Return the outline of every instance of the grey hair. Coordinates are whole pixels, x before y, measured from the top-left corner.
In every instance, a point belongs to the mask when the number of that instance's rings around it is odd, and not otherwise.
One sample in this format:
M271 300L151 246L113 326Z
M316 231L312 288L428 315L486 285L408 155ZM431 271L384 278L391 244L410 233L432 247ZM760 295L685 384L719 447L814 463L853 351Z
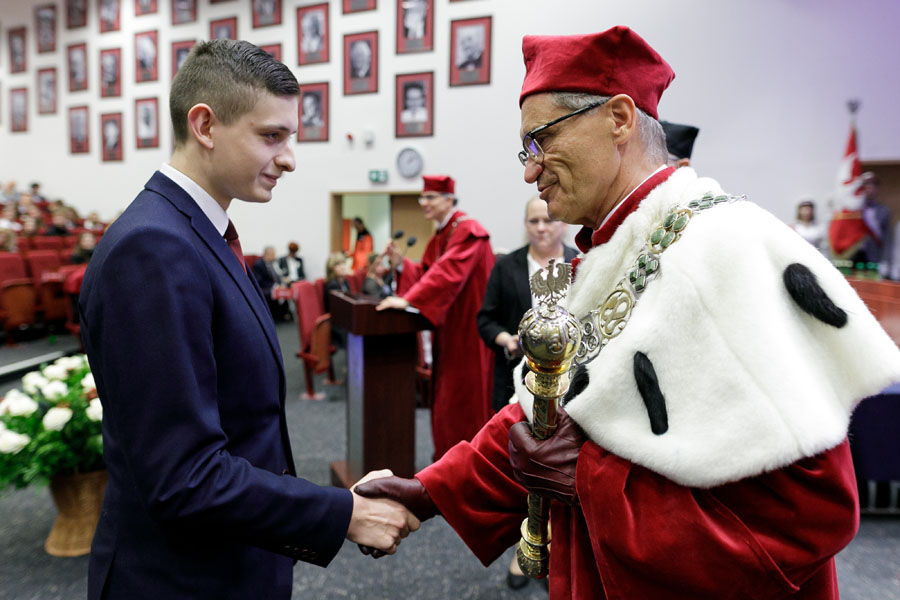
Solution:
M659 122L638 107L638 125L641 143L647 158L660 164L666 164L668 159L665 136L663 129ZM594 103L607 103L612 97L574 92L553 92L552 96L554 101L558 106L574 111Z

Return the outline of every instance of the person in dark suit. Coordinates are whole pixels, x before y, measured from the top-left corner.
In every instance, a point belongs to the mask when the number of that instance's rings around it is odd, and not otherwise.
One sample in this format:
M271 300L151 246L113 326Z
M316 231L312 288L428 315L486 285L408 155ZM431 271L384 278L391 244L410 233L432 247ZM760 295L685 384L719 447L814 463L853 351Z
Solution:
M288 283L306 279L305 274L303 260L299 255L300 247L298 243L293 241L288 244L288 254L279 258L277 262L277 266L280 274L285 282Z
M299 560L326 567L346 538L391 551L418 522L397 504L374 504L348 490L322 487L296 477L284 411L285 393L284 369L274 324L256 281L248 274L235 229L226 212L233 199L259 204L269 201L279 176L295 169L292 139L298 128L298 83L288 68L257 47L244 41L215 40L198 44L174 79L169 97L176 145L172 156L104 235L87 267L79 304L83 340L104 408L103 445L109 480L91 551L88 579L88 599L288 599L292 591L292 562Z
M540 268L546 267L550 259L555 259L559 262L569 262L578 254L576 249L563 245L562 238L566 228L566 223L550 220L545 202L533 196L527 203L525 223L528 244L498 259L492 271L487 285L483 302L477 316L479 334L483 340L495 353L492 404L495 411L502 409L514 394L512 373L522 356L517 332L519 323L525 312L534 305L529 283L531 275Z
M263 294L274 320L278 321L291 320L290 308L286 300L272 298L272 292L273 288L282 286L282 278L277 269L275 247L269 246L264 249L263 255L260 260L255 261L251 269L253 275Z

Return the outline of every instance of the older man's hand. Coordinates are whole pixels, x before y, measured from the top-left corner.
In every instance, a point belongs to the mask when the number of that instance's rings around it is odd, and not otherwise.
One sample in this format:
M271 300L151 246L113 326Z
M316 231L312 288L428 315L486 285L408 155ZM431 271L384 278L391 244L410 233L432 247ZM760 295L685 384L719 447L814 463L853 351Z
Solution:
M567 504L578 504L575 486L576 465L579 452L586 439L578 425L560 407L558 425L555 434L545 440L537 440L532 436L529 424L523 421L512 426L509 431L508 447L511 464L515 478L528 490L546 498L554 499Z
M411 305L407 300L399 296L388 296L381 301L376 307L377 311L388 309L393 309L404 310Z

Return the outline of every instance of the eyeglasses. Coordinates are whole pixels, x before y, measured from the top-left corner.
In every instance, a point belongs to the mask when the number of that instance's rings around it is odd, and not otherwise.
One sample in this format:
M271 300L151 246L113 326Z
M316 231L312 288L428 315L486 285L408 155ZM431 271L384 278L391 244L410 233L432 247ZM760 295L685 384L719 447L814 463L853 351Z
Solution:
M434 201L443 198L449 194L433 193L426 193L419 196L418 200L419 204Z
M544 154L543 150L537 141L535 136L548 128L565 120L588 111L594 108L605 104L607 100L593 103L562 116L536 128L530 131L523 137L522 142L524 150L519 152L517 156L520 162L523 166L527 166L529 158L537 164L542 164Z

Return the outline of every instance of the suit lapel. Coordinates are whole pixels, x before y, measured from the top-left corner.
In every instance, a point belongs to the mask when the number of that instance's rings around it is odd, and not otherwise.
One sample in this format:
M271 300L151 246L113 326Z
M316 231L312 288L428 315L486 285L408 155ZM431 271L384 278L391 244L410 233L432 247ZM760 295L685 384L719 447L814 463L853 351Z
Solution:
M530 285L528 273L527 252L527 246L515 252L514 257L516 270L514 274L514 283L517 295L520 305L521 313L523 313L532 307L532 303Z
M245 272L226 242L193 199L180 187L160 172L156 172L146 185L147 189L158 193L164 197L191 220L191 225L198 236L210 250L238 287L255 315L266 336L283 377L283 366L280 349L271 314L259 288L249 270Z

